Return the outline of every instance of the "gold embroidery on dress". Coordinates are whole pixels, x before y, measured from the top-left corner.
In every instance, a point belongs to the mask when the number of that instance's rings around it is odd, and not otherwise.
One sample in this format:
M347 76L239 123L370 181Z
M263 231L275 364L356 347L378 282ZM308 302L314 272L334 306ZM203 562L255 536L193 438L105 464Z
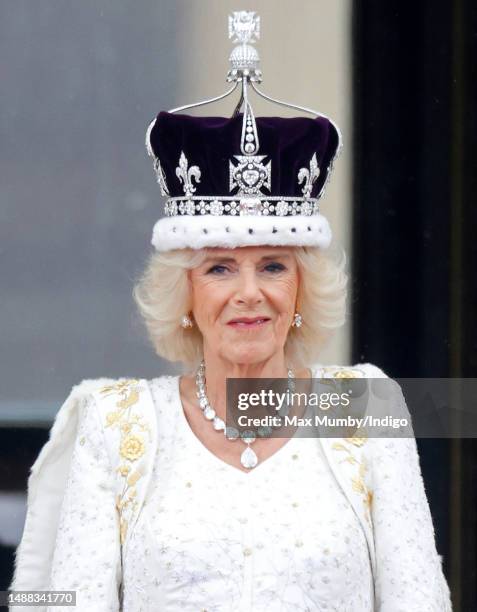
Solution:
M364 378L364 373L362 369L356 368L351 368L332 366L326 366L321 369L323 374L327 375L332 378Z
M123 487L121 493L117 495L116 504L120 520L120 541L122 546L125 541L130 518L137 509L138 503L136 499L137 493L135 486L143 474L139 469L134 469L134 463L140 459L146 452L146 434L150 435L150 427L144 423L142 416L132 412L133 406L138 403L140 396L139 379L124 379L114 384L103 387L99 392L105 396L117 395L116 410L110 411L106 416L106 427L118 428L120 434L119 449L119 454L121 458L121 465L116 469L123 480Z
M350 437L344 439L349 443L354 445L355 446L360 447L364 445L367 440L367 437L363 436L359 437L354 435Z
M361 448L367 441L366 431L362 429L357 429L352 437L343 438L343 442L335 442L332 446L333 450L345 452L345 456L340 462L346 462L352 465L358 465L358 473L351 478L352 489L362 496L363 501L365 508L365 514L366 520L370 523L370 514L373 498L373 493L367 486L364 478L366 470L366 465L364 459L360 462L353 454L348 446L344 442L354 447ZM351 369L339 369L331 367L322 368L323 373L330 375L335 378L361 378L364 374L361 370L353 368Z
M353 370L355 369L350 370L342 369L344 370L339 370L337 371L333 374L335 378L355 378L363 376L360 370Z
M366 464L364 458L360 463L352 453L351 450L341 443L335 443L331 446L334 450L343 451L347 454L339 463L346 461L352 465L358 465L358 471L356 475L352 476L351 481L352 489L362 496L363 502L365 506L365 516L367 521L370 522L370 514L373 498L373 493L367 486L364 478L366 471ZM346 439L348 442L350 439Z
M369 488L367 491L366 497L364 500L365 506L366 504L368 514L370 514L372 504L373 500L373 493Z
M127 393L131 385L139 384L139 379L123 379L111 385L108 385L100 389L101 394L109 395L117 392L122 393L127 395Z

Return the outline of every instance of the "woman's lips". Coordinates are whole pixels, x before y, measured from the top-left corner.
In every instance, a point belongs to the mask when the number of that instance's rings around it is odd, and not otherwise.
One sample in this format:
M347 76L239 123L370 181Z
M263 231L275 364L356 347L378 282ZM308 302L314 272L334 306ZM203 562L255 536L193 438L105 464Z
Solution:
M270 319L265 317L258 317L254 318L238 318L228 322L228 325L235 328L242 328L246 329L260 327L264 325L270 321Z

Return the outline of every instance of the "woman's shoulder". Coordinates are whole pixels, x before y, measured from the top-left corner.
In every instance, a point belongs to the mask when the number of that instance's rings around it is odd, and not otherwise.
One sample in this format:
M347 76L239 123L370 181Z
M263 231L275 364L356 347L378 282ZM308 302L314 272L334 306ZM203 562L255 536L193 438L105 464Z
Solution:
M72 387L70 393L69 391L68 399L86 398L105 388L111 388L131 379L129 378L119 378L97 377L99 378L84 379Z
M147 406L152 395L153 399L157 394L169 391L173 392L179 376L164 375L153 378L146 378L126 376L115 378L102 377L91 379L85 379L72 387L54 421L62 421L74 413L82 419L88 419L97 420L92 416L96 413L100 417L113 419L114 415L110 416L111 411L120 411L133 405L137 408Z
M351 365L343 365L331 364L333 365L316 364L311 367L314 377L335 378L387 378L388 376L381 368L374 364L368 362L364 363L358 363Z
M146 383L151 384L155 383L158 384L174 377L168 376L162 376L150 379L131 376L125 376L116 378L100 377L92 379L84 379L73 386L69 394L69 398L89 398L92 396L102 397L100 396L120 395L124 394L135 389L139 389Z
M93 395L105 387L115 385L121 379L115 379L103 377L93 379L84 379L78 383L73 385L56 414L51 429L51 436L59 430L63 430L67 424L73 422L77 417L79 413L86 413L93 400Z
M92 424L100 418L106 408L116 405L120 402L128 403L138 394L143 380L138 378L126 377L115 378L103 377L85 379L73 385L56 415L52 427L52 433L59 429L65 428L67 423L82 422L87 421Z

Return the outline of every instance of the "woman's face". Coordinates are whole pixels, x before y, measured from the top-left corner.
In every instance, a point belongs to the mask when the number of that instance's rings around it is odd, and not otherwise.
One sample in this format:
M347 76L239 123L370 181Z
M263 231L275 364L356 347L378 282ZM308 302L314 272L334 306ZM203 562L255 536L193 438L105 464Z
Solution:
M208 350L233 363L260 363L283 349L295 313L299 275L293 247L273 247L262 246L231 249L207 248L207 256L202 265L190 271L190 278L192 293L192 313L204 339L204 343Z

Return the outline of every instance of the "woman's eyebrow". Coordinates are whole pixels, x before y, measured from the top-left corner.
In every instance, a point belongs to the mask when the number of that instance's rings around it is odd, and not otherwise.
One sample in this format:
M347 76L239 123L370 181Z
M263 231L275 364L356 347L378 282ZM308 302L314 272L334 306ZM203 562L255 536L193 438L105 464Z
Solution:
M205 259L203 263L205 264L213 262L228 262L228 263L232 262L236 262L236 261L233 257L229 257L223 256L225 257L217 256L210 256Z
M277 253L275 254L267 255L262 257L261 260L261 261L265 260L282 259L288 259L292 256L289 254L281 253Z
M234 257L220 256L209 256L204 260L203 265L208 264L213 262L236 263L238 262ZM260 262L264 261L280 259L288 259L292 256L290 254L278 253L273 254L269 254L261 257Z

